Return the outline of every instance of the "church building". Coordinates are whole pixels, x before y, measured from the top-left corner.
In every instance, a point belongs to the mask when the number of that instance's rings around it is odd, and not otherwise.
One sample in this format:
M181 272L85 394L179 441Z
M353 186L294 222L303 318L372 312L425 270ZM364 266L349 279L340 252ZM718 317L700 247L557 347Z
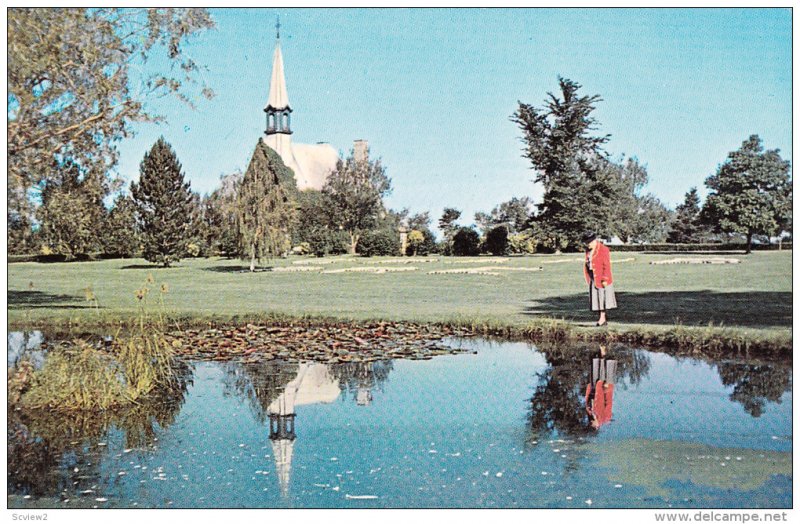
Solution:
M308 144L292 143L291 117L292 109L289 101L284 72L284 67L280 44L279 22L276 27L278 32L274 54L268 101L264 109L266 116L265 143L279 154L286 165L294 171L298 189L322 189L329 173L335 169L339 156L337 151L328 143ZM356 151L366 153L367 146L365 141L358 140L355 144Z

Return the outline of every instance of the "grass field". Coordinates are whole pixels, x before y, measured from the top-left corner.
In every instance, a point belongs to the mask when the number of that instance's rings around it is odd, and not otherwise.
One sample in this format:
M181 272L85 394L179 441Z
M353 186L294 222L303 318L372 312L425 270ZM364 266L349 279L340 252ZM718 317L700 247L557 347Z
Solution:
M388 259L341 258L321 259L326 270L360 267L416 267L413 271L380 273L263 272L249 273L241 261L216 258L183 260L175 267L163 269L137 258L67 263L13 263L8 266L8 309L10 325L18 327L69 323L89 325L136 316L138 303L134 293L149 275L170 287L163 300L169 316L225 319L273 314L360 320L384 319L424 322L472 321L521 327L535 319L563 319L578 329L590 329L596 318L587 309L587 294L578 254L498 258L433 257L436 262L395 263ZM619 308L609 314L611 330L642 329L660 333L677 325L732 328L741 336L766 337L790 341L792 313L791 251L757 252L750 255L725 255L742 261L735 265L650 265L654 261L687 256L611 253ZM319 260L294 258L269 262L275 268L318 266ZM478 267L500 274L428 274L432 271ZM98 304L86 300L85 288L91 287ZM156 286L149 297L152 306L159 294ZM538 268L542 271L525 271L495 268Z

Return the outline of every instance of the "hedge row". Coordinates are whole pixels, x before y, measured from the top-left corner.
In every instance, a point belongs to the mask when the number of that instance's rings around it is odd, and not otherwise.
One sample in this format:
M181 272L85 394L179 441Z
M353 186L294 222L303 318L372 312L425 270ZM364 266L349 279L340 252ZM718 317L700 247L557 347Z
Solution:
M668 244L642 244L620 245L610 245L611 251L622 252L679 252L702 251L746 251L746 244L740 243L705 243L683 244ZM792 242L785 242L780 246L777 244L754 244L750 247L753 251L760 250L776 250L781 249L788 250L792 250Z

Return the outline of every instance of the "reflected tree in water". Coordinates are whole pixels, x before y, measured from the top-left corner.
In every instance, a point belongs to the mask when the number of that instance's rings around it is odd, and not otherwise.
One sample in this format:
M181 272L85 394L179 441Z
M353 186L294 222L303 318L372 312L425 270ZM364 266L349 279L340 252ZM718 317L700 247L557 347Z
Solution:
M8 492L20 495L70 497L78 492L89 489L101 490L95 486L108 480L101 475L102 461L108 446L99 446L101 442L106 444L114 430L122 431L124 448L141 449L154 446L159 429L165 429L174 423L184 403L187 390L193 379L192 369L188 364L179 363L175 373L178 379L170 390L162 390L130 408L118 411L78 411L71 413L58 413L42 410L9 410L7 431L8 471Z
M340 389L344 392L350 392L359 405L368 405L372 399L372 392L377 386L382 392L384 384L393 368L393 362L389 359L372 362L356 362L332 364L330 367L332 376L338 380Z
M539 349L545 357L548 367L536 376L537 382L530 403L528 418L530 431L529 442L533 443L552 435L571 438L584 437L596 433L589 424L584 397L589 378L592 357L598 355L599 347L583 348L566 347L555 345L540 345ZM637 384L649 373L650 363L649 358L642 352L619 347L608 352L608 357L617 360L616 379L616 387L624 387Z
M782 395L786 392L791 391L792 377L791 364L739 362L721 362L716 365L722 383L726 386L733 386L733 391L729 398L733 401L740 403L748 414L754 417L759 417L763 414L766 402L775 402L780 403Z
M225 372L224 382L226 395L233 395L246 399L253 415L262 424L268 420L268 408L281 394L292 380L296 378L299 368L299 362L292 362L272 360L244 363L227 363L224 368Z

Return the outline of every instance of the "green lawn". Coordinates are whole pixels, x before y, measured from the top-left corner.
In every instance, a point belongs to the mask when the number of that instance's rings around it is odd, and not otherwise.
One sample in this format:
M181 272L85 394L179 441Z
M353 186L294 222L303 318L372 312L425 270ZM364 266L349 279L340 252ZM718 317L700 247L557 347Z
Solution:
M379 319L422 321L448 321L467 319L519 326L537 318L561 318L579 326L590 326L596 317L589 313L579 254L512 257L503 262L490 256L470 259L436 257L437 262L404 264L416 267L416 271L380 274L299 272L240 272L245 263L218 258L185 260L173 268L161 269L140 259L66 263L13 263L8 266L9 321L16 326L72 321L83 324L137 314L136 291L151 273L157 284L167 283L166 311L179 317L229 317L267 314L308 315L360 320ZM792 316L791 251L757 252L750 255L725 255L742 261L736 265L650 265L651 261L688 256L612 252L613 270L620 308L609 315L612 329L646 329L659 332L677 325L694 326L722 325L760 336L790 337ZM472 274L428 274L428 271L483 266L544 269L536 272L502 271L499 276ZM386 259L341 258L323 267L332 269L361 266ZM275 267L298 267L299 258L272 261ZM100 308L85 300L84 287L92 287ZM159 293L155 287L149 298L152 306ZM403 264L385 263L379 266L396 267Z

